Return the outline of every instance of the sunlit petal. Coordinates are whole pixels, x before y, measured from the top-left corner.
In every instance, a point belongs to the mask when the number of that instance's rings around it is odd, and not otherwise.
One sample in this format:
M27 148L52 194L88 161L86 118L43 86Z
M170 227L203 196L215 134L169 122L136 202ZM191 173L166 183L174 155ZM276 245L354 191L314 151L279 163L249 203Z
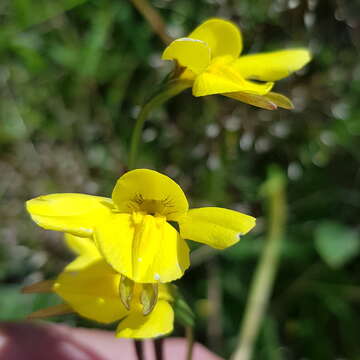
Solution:
M175 229L162 218L157 218L153 216L136 213L132 215L124 214L117 214L112 216L109 221L96 228L94 236L100 250L106 260L115 270L124 275L137 282L144 283L167 282L174 280L182 276L184 272L189 265L189 250L185 242L179 235Z
M237 74L232 74L223 72L213 73L205 72L200 75L196 77L193 87L193 96L200 96L236 92L242 92L246 93L259 95L263 95L267 93L272 89L273 83L268 83L260 84L251 82L246 80L242 78Z
M229 55L235 58L238 57L242 49L242 37L239 28L231 22L224 20L215 18L206 21L195 29L188 37L191 38L201 40L208 44L211 50L211 56L212 58L225 55Z
M145 316L141 313L137 312L132 312L125 319L121 321L116 331L116 337L135 338L149 338L161 336L167 334L173 330L174 314L172 307L167 301L159 300L151 313Z
M40 226L46 229L71 233L80 236L91 236L94 225L101 221L110 214L113 206L111 199L107 198L82 194L75 194L66 193L62 194L54 194L37 197L37 198L27 201L26 206L33 220Z
M177 183L168 177L158 172L147 169L137 169L128 172L121 176L117 182L112 194L113 200L117 207L119 212L128 213L135 211L142 211L149 214L159 214L166 217L167 220L173 221L177 221L179 217L185 214L188 209L188 203L185 194Z
M100 260L91 264L86 268L84 268L80 271L65 271L60 274L53 287L54 292L61 296L66 303L72 307L76 312L85 317L103 323L109 323L124 317L127 313L127 311L121 302L119 292L119 285L120 275L114 272L110 266L104 260Z
M203 243L218 249L224 249L234 244L239 241L241 235L245 234L255 226L255 218L236 211L214 207L207 207L190 210L187 217L180 223L180 233L183 238Z
M296 49L282 50L278 51L242 56L236 60L234 65L237 69L245 78L266 81L275 81L288 76L293 72L299 70L311 60L310 52L307 49L301 48Z
M164 60L176 60L180 65L189 69L196 74L203 72L207 67L210 63L210 49L206 43L202 41L189 38L181 38L176 40L175 40L167 47L163 53L162 58Z

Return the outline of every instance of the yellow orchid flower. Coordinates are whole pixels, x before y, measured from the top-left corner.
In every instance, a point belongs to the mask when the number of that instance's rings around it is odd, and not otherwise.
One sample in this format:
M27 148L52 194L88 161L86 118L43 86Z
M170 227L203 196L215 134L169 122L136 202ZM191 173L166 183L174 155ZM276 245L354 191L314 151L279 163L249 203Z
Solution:
M113 270L103 259L91 239L78 237L67 233L66 240L69 246L80 255L64 269L55 281L47 281L31 285L23 289L24 293L45 292L52 291L59 295L66 303L37 311L28 317L32 319L75 312L84 317L102 323L109 323L120 321L116 331L116 337L137 338L150 338L165 335L173 330L174 312L169 302L173 300L166 284L160 284L156 303L148 314L144 315L144 303L148 294L147 288L149 285L135 283L131 292L129 302L129 310L125 307L121 299L121 275Z
M119 273L138 283L166 283L181 277L190 264L189 257L189 249L184 239L200 242L218 249L224 249L238 242L241 235L245 234L255 226L255 218L232 210L214 207L207 207L189 210L187 199L180 186L168 177L155 171L147 169L137 169L128 172L119 178L113 191L111 199L107 198L82 194L56 194L37 197L27 202L27 209L34 221L40 226L46 229L61 231L82 237L92 237L96 246L108 264ZM168 222L178 222L179 231Z
M219 94L259 107L272 110L278 107L289 109L293 108L291 101L285 96L271 91L275 81L281 79L302 68L311 58L308 50L304 48L299 48L249 55L239 56L242 50L242 38L240 30L231 22L215 18L207 21L200 25L187 37L174 40L165 50L162 56L162 60L175 60L180 67L180 79L189 81L194 97Z

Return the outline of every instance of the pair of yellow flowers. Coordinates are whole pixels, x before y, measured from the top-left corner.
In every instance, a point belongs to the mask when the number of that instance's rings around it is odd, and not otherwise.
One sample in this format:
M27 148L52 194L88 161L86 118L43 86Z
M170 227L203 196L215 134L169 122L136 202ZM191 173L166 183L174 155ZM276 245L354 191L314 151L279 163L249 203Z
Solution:
M168 283L181 277L190 264L189 249L184 239L200 242L218 249L224 249L238 242L240 238L255 226L255 218L235 211L214 207L189 209L186 197L179 185L166 176L149 169L137 169L128 172L119 178L110 198L79 194L56 194L38 197L27 202L27 209L36 223L46 229L64 232L68 246L78 254L77 258L65 268L56 280L28 287L27 291L39 291L48 290L56 293L64 300L64 304L48 310L42 310L33 316L73 312L102 323L109 323L120 320L115 336L124 337L143 338L160 336L172 332L174 315L171 305L173 298ZM292 71L299 69L309 60L309 53L303 49L288 50L271 53L239 57L242 45L240 31L232 23L218 19L211 19L201 25L187 37L173 41L164 51L163 59L176 60L179 79L187 81L196 97L218 93L264 108L291 107L291 101L279 94L271 92L273 81L286 76ZM266 83L255 83L248 79L266 80Z

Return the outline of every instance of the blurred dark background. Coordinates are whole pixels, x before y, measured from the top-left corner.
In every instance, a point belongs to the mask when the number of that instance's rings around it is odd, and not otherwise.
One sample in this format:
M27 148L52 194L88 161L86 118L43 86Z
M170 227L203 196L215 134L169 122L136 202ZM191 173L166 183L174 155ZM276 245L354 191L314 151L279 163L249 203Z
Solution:
M163 17L169 34L174 38L184 36L210 16L230 19L242 28L245 54L298 46L310 47L314 60L299 73L277 83L275 90L289 96L295 104L295 111L266 111L219 96L196 98L186 91L152 113L145 126L139 166L156 169L174 178L186 191L192 206L219 205L243 211L258 217L257 229L234 247L222 252L214 252L205 247L194 248L193 266L178 283L188 301L196 311L196 338L221 355L228 356L234 348L250 284L265 238L268 223L263 198L258 194L270 164L278 164L287 176L288 218L280 265L269 307L258 338L254 359L360 359L359 327L360 315L360 237L359 233L360 197L360 5L357 1L249 0L152 0L152 4ZM0 320L21 320L30 312L59 301L56 297L44 295L20 295L19 290L23 285L55 276L72 257L62 242L61 234L45 231L36 227L24 210L24 201L37 195L58 192L79 192L109 196L117 178L125 171L130 137L136 114L156 83L160 82L171 69L171 64L159 60L164 46L138 11L127 0L61 0L55 1L1 0L0 8ZM90 327L98 325L73 316L53 320ZM183 335L183 330L179 326L174 334Z

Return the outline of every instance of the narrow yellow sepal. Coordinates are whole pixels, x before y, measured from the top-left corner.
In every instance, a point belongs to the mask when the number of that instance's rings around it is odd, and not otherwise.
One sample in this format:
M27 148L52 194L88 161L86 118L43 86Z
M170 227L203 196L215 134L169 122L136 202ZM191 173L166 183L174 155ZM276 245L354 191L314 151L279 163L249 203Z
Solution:
M52 290L54 282L53 280L45 280L23 287L21 290L21 292L25 294L36 293L50 293L54 290Z
M225 93L221 95L249 104L254 106L268 110L276 110L277 106L274 102L267 98L267 94L265 95L260 95L250 94L242 92L235 92L231 93Z
M27 319L31 320L36 319L40 319L55 316L67 314L72 313L74 312L70 306L66 304L61 304L57 305L46 308L36 311L32 313L27 316Z

